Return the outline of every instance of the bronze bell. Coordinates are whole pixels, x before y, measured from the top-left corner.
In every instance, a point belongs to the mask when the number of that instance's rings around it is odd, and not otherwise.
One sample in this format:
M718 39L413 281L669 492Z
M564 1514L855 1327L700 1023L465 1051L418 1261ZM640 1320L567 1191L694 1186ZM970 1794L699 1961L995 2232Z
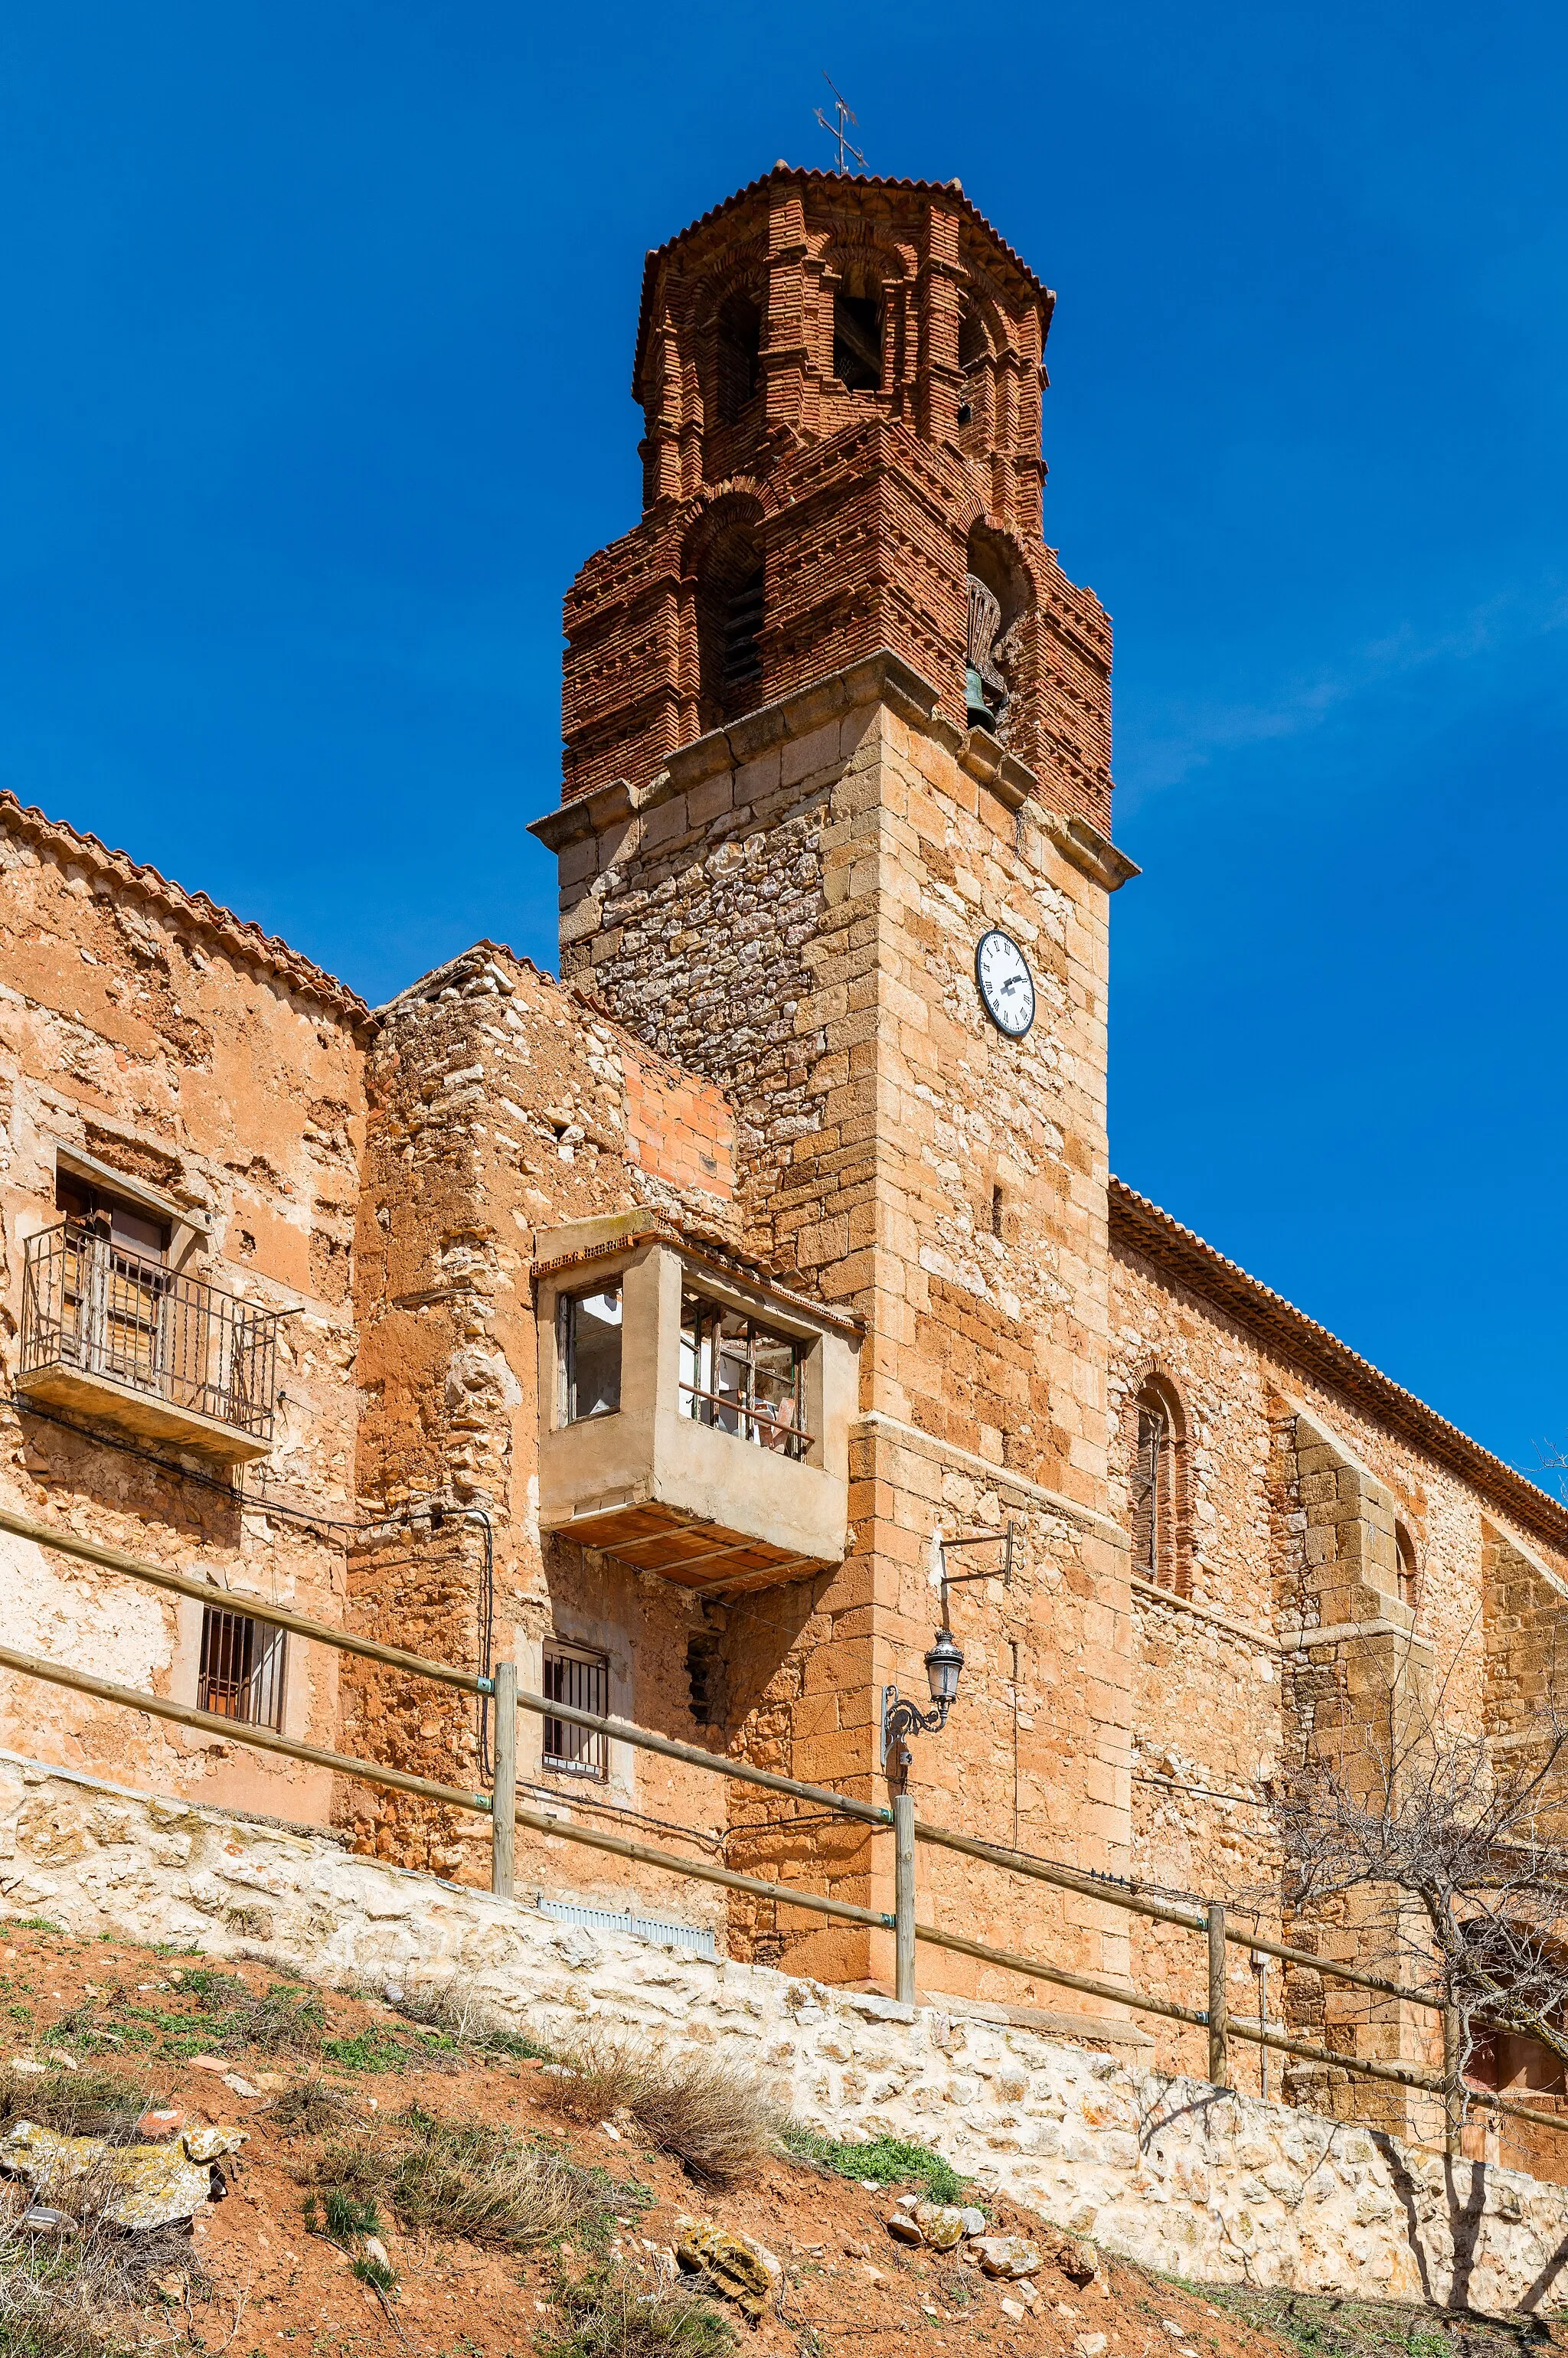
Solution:
M996 731L1008 702L1005 684L991 657L1001 622L1001 603L989 587L971 573L967 578L968 609L968 632L966 690L968 725Z

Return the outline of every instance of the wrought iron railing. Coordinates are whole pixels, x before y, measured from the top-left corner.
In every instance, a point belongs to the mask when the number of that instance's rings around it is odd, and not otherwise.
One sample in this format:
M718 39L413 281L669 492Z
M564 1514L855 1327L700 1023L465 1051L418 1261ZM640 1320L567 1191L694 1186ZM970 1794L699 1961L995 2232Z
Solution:
M23 1381L56 1370L102 1377L265 1442L272 1438L276 1385L276 1340L279 1316L126 1248L93 1228L68 1220L28 1239L26 1245L20 1375Z

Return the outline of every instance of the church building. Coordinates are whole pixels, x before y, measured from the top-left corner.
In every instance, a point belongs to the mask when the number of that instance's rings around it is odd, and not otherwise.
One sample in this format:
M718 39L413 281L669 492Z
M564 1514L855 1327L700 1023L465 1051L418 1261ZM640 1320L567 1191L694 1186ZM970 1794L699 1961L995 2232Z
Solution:
M471 1700L280 1635L245 1612L258 1595L474 1670L509 1657L532 1692L878 1802L907 1775L919 1816L1022 1854L1174 1894L1216 1894L1260 1935L1378 1965L1369 1919L1287 1913L1280 1811L1286 1782L1436 1705L1495 1748L1530 1741L1568 1593L1568 1511L1110 1173L1106 1078L1112 900L1138 873L1113 840L1108 616L1043 542L1043 398L1054 296L955 183L849 178L779 166L648 254L632 363L642 422L643 513L567 592L561 792L532 830L559 862L559 979L484 940L375 1010L281 942L99 840L0 795L0 1504L211 1582L212 1601L118 1591L92 1569L0 1532L0 1641L221 1715L461 1786L492 1774L494 1731ZM460 1882L488 1877L483 1821L9 1674L0 1680L2 1756L338 1832L351 1847ZM520 1777L532 1806L794 1887L890 1909L893 1839L545 1715L524 1718ZM520 1834L517 1888L556 1909L612 1909L792 1974L892 1991L892 1936ZM921 1917L1130 1990L1202 2006L1202 1944L1098 1898L923 1849ZM1204 2033L924 1948L921 1989L1202 2075ZM1231 2004L1351 2053L1431 2062L1433 2019L1234 1951ZM1302 2101L1403 2126L1405 2096L1301 2066L1286 2081ZM929 1710L942 1629L963 1661L942 1725L888 1740L896 1701Z

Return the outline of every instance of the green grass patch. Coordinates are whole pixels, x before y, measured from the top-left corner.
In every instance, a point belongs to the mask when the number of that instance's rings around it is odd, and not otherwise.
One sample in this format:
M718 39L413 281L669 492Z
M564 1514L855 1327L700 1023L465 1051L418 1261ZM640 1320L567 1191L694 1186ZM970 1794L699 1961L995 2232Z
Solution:
M410 2068L411 2050L405 2040L381 2026L371 2025L346 2038L323 2041L320 2050L323 2059L349 2071L374 2073L403 2071Z
M795 2158L847 2180L875 2182L879 2186L917 2187L933 2201L954 2203L961 2200L966 2180L936 2152L910 2141L886 2136L869 2141L841 2142L793 2123L781 2133L784 2149Z

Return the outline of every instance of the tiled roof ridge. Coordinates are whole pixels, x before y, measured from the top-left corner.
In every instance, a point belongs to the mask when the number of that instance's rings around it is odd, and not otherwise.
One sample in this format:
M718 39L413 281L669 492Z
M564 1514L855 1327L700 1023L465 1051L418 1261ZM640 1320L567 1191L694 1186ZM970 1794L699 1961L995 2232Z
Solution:
M844 176L826 168L779 164L719 201L646 253L635 350L633 397L647 323L652 281L657 264L678 243L777 179L787 178L816 183L839 181ZM1056 302L1054 293L956 182L897 176L859 174L852 176L855 185L912 192L943 193L955 200L974 225L989 235L1051 310Z
M1562 1543L1568 1542L1568 1508L1382 1371L1333 1333L1113 1174L1108 1183L1113 1237L1119 1216L1125 1237L1269 1339L1290 1347L1316 1375L1379 1412L1404 1433L1490 1495L1502 1498L1516 1513Z
M277 936L267 935L255 922L243 919L200 890L192 893L148 863L136 861L124 850L109 847L98 836L50 817L37 806L25 806L11 789L0 789L0 824L72 859L87 862L137 891L178 919L200 929L299 989L325 1001L357 1023L369 1018L370 1010L355 991Z

